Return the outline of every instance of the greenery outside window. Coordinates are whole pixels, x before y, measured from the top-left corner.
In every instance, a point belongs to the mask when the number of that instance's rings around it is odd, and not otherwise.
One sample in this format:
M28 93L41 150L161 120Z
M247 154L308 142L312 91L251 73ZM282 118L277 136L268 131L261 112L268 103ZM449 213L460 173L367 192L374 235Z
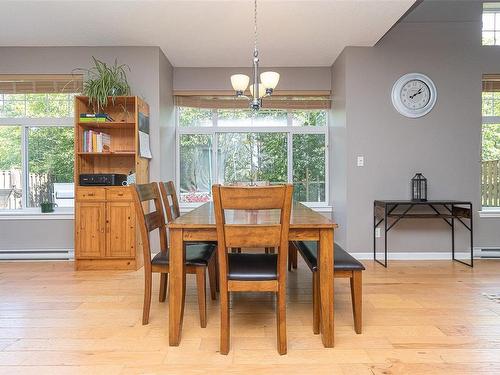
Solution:
M241 183L265 183L274 184L290 182L294 184L294 199L325 207L328 201L327 174L327 110L266 109L256 112L246 109L209 109L177 106L177 156L179 161L177 175L180 200L184 205L206 202L211 199L211 185L215 183L230 184Z
M74 94L66 93L0 93L0 211L11 211L27 210L37 208L42 201L50 201L55 203L60 207L73 207L74 203L73 169L74 151L73 110Z
M482 207L486 209L500 209L500 90L496 90L497 85L492 81L483 81L482 108L482 203Z

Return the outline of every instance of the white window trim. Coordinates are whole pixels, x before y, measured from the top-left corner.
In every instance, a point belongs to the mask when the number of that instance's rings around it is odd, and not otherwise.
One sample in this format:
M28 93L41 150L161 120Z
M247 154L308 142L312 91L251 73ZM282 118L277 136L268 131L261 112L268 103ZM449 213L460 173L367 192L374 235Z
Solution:
M16 210L0 210L0 220L40 220L38 219L47 220L74 220L74 208L66 207L56 208L54 212L50 213L41 213L40 208L28 208Z
M0 210L0 220L25 219L23 220L42 219L74 219L74 208L67 207L55 208L54 213L41 213L39 208L27 208L27 199L28 175L24 172L28 170L28 157L27 138L27 133L30 127L73 127L74 117L52 118L54 117L44 118L13 117L15 118L0 118L0 126L21 126L21 163L23 172L21 185L23 193L22 200L23 208L7 210L4 209Z
M481 211L478 211L479 217L482 218L500 218L500 207L483 207Z
M211 135L213 141L212 146L213 160L212 177L217 178L217 170L218 170L216 154L217 146L217 139L216 135L219 133L287 133L287 154L288 162L287 175L288 183L292 183L293 171L293 164L292 139L294 134L325 134L325 202L300 202L312 208L319 212L332 212L332 207L328 205L329 199L329 128L328 124L329 118L327 115L325 126L318 127L300 126L293 126L291 112L288 110L287 124L282 126L264 127L259 126L252 128L241 126L219 126L217 120L217 110L213 110L212 122L212 126L198 127L179 127L179 107L175 106L176 135L176 146L175 160L176 170L175 174L176 178L176 189L180 192L180 135ZM204 203L187 203L181 202L180 207L181 211L188 212L197 207L201 206Z

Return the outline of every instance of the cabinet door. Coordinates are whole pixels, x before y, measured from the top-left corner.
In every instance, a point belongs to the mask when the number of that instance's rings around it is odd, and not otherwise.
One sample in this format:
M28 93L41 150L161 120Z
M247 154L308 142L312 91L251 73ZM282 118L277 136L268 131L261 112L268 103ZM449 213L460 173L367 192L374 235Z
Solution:
M75 252L77 258L99 258L105 255L105 203L99 202L78 202L76 209L76 242L75 240L76 247Z
M106 256L114 258L133 258L135 255L135 215L133 203L129 201L121 202L119 201L107 202L107 213L106 217L107 237Z

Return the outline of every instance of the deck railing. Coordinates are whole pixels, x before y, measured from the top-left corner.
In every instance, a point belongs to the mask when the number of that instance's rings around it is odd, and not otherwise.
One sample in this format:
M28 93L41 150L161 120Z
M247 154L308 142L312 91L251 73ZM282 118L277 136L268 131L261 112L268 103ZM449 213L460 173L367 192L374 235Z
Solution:
M490 161L482 161L482 207L500 207L500 160L494 160Z
M17 209L22 208L22 172L18 169L12 169L10 170L0 170L0 209ZM29 207L38 207L42 200L49 200L52 198L53 180L49 174L40 174L30 173L28 177L29 191L28 199L29 201Z

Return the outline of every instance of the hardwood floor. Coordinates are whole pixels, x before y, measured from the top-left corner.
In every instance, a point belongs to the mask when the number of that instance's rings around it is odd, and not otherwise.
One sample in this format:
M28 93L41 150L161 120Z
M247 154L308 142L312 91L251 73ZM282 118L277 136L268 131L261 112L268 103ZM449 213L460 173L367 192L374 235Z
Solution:
M299 270L288 274L288 355L280 356L275 349L276 326L273 300L270 295L248 294L234 297L232 301L232 320L231 350L227 356L219 355L219 316L218 301L207 300L208 326L204 329L199 326L195 279L189 275L182 342L179 347L168 347L168 303L157 303L159 282L157 277L153 283L153 296L149 326L141 325L143 282L143 271L74 271L71 262L15 263L0 263L0 374L131 374L176 373L287 374L500 374L500 304L486 298L481 293L500 293L500 261L479 261L473 270L450 261L414 262L391 262L387 269L365 260L363 334L356 336L353 326L348 280L336 279L335 292L335 349L323 349L320 336L312 334L311 274L304 264L299 261Z

